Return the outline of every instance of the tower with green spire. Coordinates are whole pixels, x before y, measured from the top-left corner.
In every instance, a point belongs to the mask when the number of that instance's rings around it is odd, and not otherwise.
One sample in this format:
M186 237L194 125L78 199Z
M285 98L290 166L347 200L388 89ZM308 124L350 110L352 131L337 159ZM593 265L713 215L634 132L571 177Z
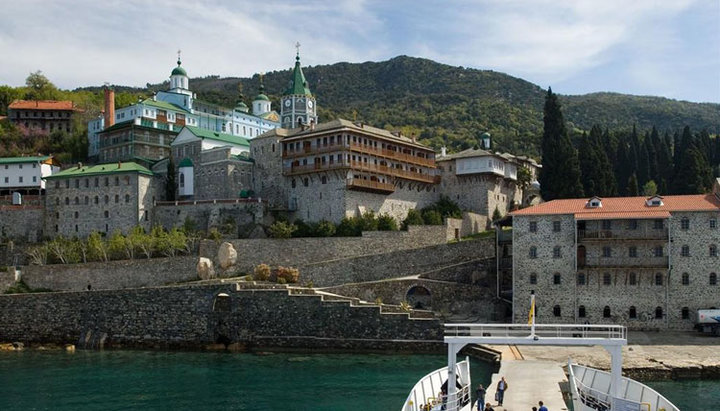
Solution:
M305 125L317 124L317 108L315 98L312 94L301 68L299 53L300 44L296 43L297 54L293 74L288 86L281 99L281 128L296 128Z

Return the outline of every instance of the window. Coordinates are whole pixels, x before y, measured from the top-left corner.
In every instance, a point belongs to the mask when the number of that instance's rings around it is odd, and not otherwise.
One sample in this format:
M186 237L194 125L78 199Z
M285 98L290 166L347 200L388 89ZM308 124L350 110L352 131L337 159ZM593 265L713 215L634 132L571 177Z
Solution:
M654 257L662 257L664 253L663 251L663 247L661 246L657 246L653 249L653 253Z
M662 229L664 228L664 224L663 220L659 219L655 219L653 223L653 228L656 229Z
M74 203L75 205L79 205L80 202L78 197L75 197L74 199Z
M604 246L602 250L602 256L605 257L611 257L612 255L611 247L607 246Z
M633 246L630 246L628 252L629 257L634 258L638 257L637 256L637 247Z
M4 177L4 183L9 183L9 177Z
M687 307L683 307L681 310L681 318L684 319L689 319L689 308Z
M529 280L530 284L534 285L537 284L537 274L533 273L530 276Z
M105 218L109 218L109 211L105 210L107 211L104 211L104 216Z
M85 187L88 188L89 188L89 179L86 178L84 181L85 183Z
M70 204L70 200L69 197L66 197L65 200L65 205L69 205Z
M303 185L306 187L308 187L309 183L309 179L308 178L304 178L303 181Z
M87 196L85 196L84 200L84 204L87 205L89 205L89 197Z
M629 220L627 226L628 230L637 230L638 226L638 221L636 220Z
M537 248L533 246L534 247L530 247L529 252L529 258L535 259L536 257L537 259Z
M23 176L19 176L19 183L23 183Z
M586 310L585 306L582 305L578 307L578 317L583 318L587 317L586 316Z
M683 245L681 249L681 256L685 257L689 257L690 255L690 250L688 245Z
M321 184L327 184L327 178L326 176L322 176L321 179Z
M689 285L689 274L687 273L683 273L681 279L682 277L681 281L682 285Z
M662 307L657 306L655 310L655 319L662 319L663 315L663 311Z
M577 278L577 285L585 285L586 283L586 278L584 273L578 273Z
M100 197L96 196L94 198L94 204L99 204L99 198Z
M688 230L690 225L689 219L686 217L685 217L681 219L681 229L684 230Z
M529 223L529 231L532 232L537 232L537 222L533 221L532 221L530 222Z
M717 274L713 272L714 273L710 273L709 278L709 285L713 285L713 286L717 285Z
M37 182L37 176L33 176L32 180L34 183Z
M606 318L610 318L611 316L611 311L609 306L605 306L603 310L603 317Z
M610 220L602 220L602 229L605 230L610 230L612 227L612 221Z
M663 284L663 275L660 273L656 273L655 276L655 285L660 286L664 285Z
M125 196L125 203L129 203L130 201L130 196L131 195L127 194Z
M75 188L79 188L80 184L80 180L79 179L75 179L74 182Z
M611 285L612 283L612 278L610 273L604 273L603 276L603 285Z
M116 176L115 179L115 186L119 186L120 185L120 181L118 176Z
M560 232L561 230L561 222L559 221L553 221L553 231L556 232Z
M629 275L629 285L637 285L637 274L633 272L632 271Z
M629 315L628 315L630 319L636 319L637 317L637 311L635 306L631 306L629 309Z
M99 179L100 178L96 177L94 179L94 185L95 187L99 187Z
M555 305L553 308L553 315L556 317L560 317L561 315L561 309L559 305Z
M709 256L713 257L717 257L718 253L717 252L717 246L713 244L712 243L709 247Z
M713 218L709 220L709 228L714 229L717 227L717 220Z
M106 195L104 197L104 204L108 204L109 202L109 197L110 196Z
M561 284L561 276L559 273L555 273L553 276L553 284L557 285Z
M294 188L296 187L296 181L297 180L293 179L291 181L291 187Z
M553 250L553 258L560 258L561 256L561 247L559 246L555 246Z
M74 218L77 219L79 218L79 213L80 212L76 211L74 213Z

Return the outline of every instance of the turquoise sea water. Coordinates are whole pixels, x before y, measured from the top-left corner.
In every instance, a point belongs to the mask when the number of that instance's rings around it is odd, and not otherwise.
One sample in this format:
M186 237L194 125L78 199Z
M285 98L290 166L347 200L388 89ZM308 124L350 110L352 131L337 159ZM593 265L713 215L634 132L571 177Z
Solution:
M682 411L703 411L720 410L720 381L716 380L683 380L679 381L645 382L645 384L658 391L675 405Z
M0 410L111 410L120 409L227 410L399 410L412 386L424 375L445 365L446 357L441 355L280 354L264 355L230 353L134 351L79 351L75 353L32 351L0 353ZM489 382L491 367L479 361L473 361L472 374L474 384Z

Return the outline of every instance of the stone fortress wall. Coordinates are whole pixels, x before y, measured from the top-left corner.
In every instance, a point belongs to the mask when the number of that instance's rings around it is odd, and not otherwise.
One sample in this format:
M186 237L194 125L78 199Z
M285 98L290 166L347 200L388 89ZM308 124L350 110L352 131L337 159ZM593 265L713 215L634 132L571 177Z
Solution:
M14 341L63 344L70 343L82 346L201 348L215 343L236 344L241 348L267 347L366 349L397 349L408 348L414 351L424 348L442 350L442 327L439 321L432 319L410 319L406 313L383 314L378 306L352 307L348 301L324 301L320 295L289 295L287 289L245 290L234 284L219 284L148 288L128 290L0 295L0 341Z
M207 231L214 227L218 227L231 221L236 229L253 227L257 224L269 224L268 217L265 213L265 206L260 199L231 199L229 200L207 200L201 201L195 200L157 203L153 211L153 224L161 225L166 229L181 226L188 220L192 220L196 229ZM236 231L234 235L240 234Z
M44 206L28 205L17 206L7 205L2 205L0 208L0 240L8 238L23 242L38 242L43 238L44 220Z

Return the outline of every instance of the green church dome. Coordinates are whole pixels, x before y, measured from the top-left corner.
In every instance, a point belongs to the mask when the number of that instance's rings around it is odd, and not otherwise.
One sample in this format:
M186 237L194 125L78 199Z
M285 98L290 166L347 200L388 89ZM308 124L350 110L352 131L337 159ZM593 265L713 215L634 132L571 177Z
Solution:
M179 167L193 167L193 165L192 161L188 158L184 158L179 164Z
M257 95L255 99L256 102L258 100L269 101L269 99L267 95L260 93L262 94Z
M171 75L178 75L187 76L187 74L185 70L181 67L181 62L178 58L177 64L178 66L172 70Z

